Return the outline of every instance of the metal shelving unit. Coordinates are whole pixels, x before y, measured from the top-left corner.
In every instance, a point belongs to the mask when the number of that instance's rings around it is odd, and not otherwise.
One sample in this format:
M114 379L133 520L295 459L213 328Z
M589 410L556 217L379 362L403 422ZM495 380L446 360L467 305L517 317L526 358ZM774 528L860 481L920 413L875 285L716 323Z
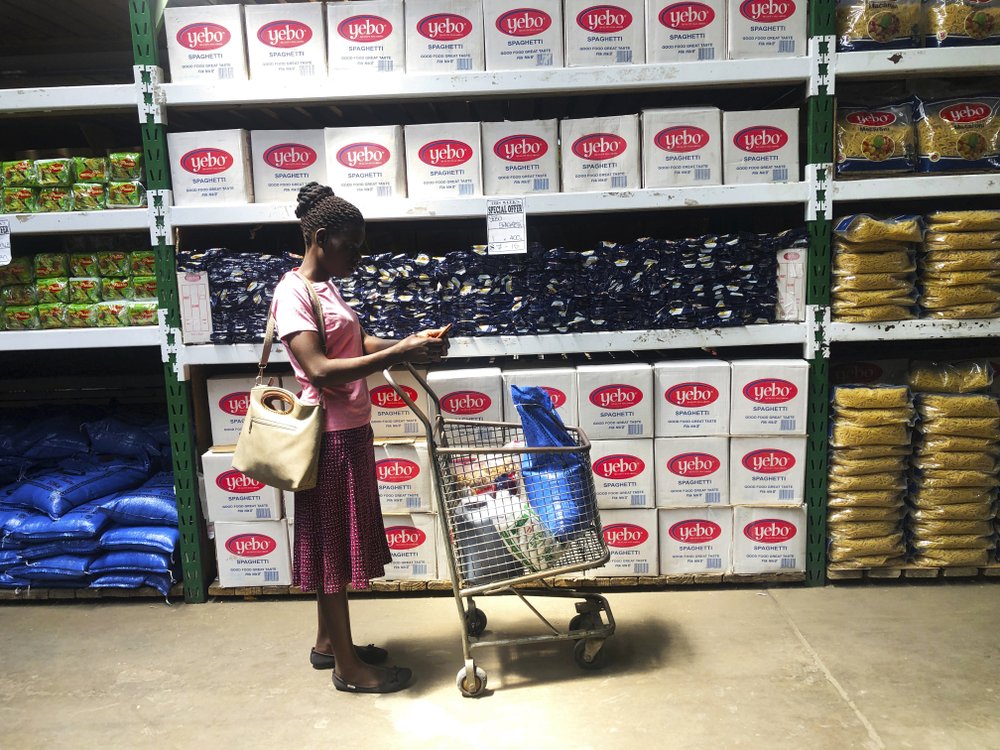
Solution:
M149 217L147 209L111 209L99 211L87 211L60 213L48 213L14 214L8 215L12 234L34 235L47 234L93 232L146 231L149 226Z
M113 110L126 111L135 109L137 102L137 95L135 86L131 84L99 84L95 85L9 89L0 89L0 111L9 114L51 113L55 112L64 113L84 111L106 111Z
M21 351L67 349L123 348L140 347L159 347L162 337L158 328L154 326L145 327L66 329L27 331L16 331L0 332L0 351Z
M836 63L837 77L843 79L866 79L935 76L946 70L949 75L995 75L1000 66L1000 47L981 47L927 48L917 49L838 53Z

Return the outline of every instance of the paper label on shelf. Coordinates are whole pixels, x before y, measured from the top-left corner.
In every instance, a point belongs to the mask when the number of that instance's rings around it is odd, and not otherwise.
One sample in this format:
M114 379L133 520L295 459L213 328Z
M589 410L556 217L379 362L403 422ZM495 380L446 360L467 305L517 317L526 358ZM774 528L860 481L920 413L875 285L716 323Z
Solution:
M209 283L207 273L181 272L177 274L179 304L181 315L183 340L185 344L210 343L213 330L211 314L211 305Z
M778 271L777 275L778 285L777 293L778 299L776 310L776 321L805 321L806 305L806 291L805 287L806 277L806 248L801 248L778 251Z
M522 254L527 253L526 219L523 199L504 199L492 198L487 200L487 222L488 254L495 255Z
M11 262L11 239L10 220L6 218L0 218L0 266L7 265Z

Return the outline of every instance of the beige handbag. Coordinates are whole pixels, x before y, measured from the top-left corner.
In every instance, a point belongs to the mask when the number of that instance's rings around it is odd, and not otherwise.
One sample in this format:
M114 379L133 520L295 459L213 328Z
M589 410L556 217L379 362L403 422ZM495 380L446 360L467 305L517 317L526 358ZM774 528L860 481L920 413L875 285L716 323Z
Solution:
M287 491L300 491L316 487L320 448L324 427L323 405L302 403L295 394L285 389L264 383L264 372L267 365L274 336L275 320L272 306L268 320L256 384L251 390L249 404L232 462L233 468L267 485ZM321 303L310 282L302 276L310 294L324 353L326 350L326 333Z

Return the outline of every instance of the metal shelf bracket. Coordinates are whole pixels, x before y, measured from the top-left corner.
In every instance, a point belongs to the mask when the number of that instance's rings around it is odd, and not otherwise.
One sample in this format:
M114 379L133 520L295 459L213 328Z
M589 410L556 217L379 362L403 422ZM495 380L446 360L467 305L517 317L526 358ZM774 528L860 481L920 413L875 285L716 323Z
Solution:
M809 44L810 72L807 96L835 95L836 67L836 35L810 37Z
M814 360L818 358L828 359L830 354L830 343L828 332L831 321L831 308L824 305L806 305L806 320L807 332L805 346L805 359Z
M140 124L166 124L167 120L165 104L166 98L162 88L163 80L163 72L160 67L149 65L133 65L135 83L137 88L137 98L138 116Z
M161 241L165 244L172 244L173 228L171 216L172 198L172 190L147 190L148 209L150 214L150 231L151 245L157 246Z
M833 170L833 164L805 164L805 171L806 181L809 186L809 192L806 210L806 221L814 221L823 218L830 218L829 212L832 195L832 187L831 177Z
M182 359L184 349L181 329L169 326L167 319L167 310L160 308L158 312L158 325L160 333L161 359L165 364L171 365L172 369L179 380L184 380L185 370Z

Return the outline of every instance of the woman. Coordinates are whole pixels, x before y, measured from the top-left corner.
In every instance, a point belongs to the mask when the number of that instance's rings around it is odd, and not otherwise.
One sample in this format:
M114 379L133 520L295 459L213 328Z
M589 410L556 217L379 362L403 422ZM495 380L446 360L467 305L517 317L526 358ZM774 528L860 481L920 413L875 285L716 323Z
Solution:
M300 190L296 211L307 248L299 271L286 274L275 289L274 308L278 332L286 348L304 400L315 403L322 397L326 423L322 444L317 488L296 494L293 584L317 594L319 628L310 660L315 669L333 669L333 683L339 691L383 694L405 688L413 673L407 668L374 666L388 658L385 649L353 646L346 587L367 588L371 579L384 575L384 565L390 561L377 491L369 399L365 378L391 365L406 362L437 362L447 353L448 343L434 331L425 331L396 342L368 336L330 279L350 276L361 259L366 223L357 208L314 181ZM323 350L306 282L311 284L322 304L327 343Z

